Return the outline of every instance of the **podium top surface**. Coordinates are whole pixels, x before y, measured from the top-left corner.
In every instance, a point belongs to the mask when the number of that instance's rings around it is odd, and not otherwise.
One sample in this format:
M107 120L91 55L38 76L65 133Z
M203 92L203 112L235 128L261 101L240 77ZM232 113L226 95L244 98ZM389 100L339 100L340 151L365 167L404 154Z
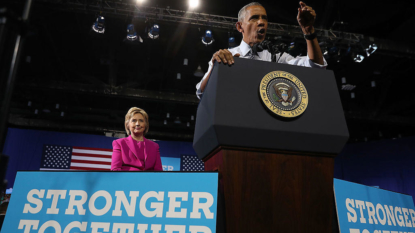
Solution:
M348 138L348 132L335 78L332 71L328 70L311 68L253 60L236 58L234 65L230 66L219 64L215 64L197 112L196 125L194 140L194 147L199 157L202 158L219 146L229 146L268 149L309 152L336 154L340 152ZM280 71L290 74L300 80L307 92L308 106L301 115L291 118L285 118L277 115L268 108L261 98L260 93L261 82L266 75L274 71Z

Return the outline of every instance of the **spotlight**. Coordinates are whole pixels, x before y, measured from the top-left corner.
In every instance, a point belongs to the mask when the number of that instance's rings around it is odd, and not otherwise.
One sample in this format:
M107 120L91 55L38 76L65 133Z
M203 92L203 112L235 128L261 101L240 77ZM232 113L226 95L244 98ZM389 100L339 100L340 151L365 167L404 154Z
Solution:
M150 29L149 33L148 31L148 36L152 39L158 39L159 37L159 28L160 28L158 24L154 24Z
M364 60L364 56L360 54L357 54L355 58L354 59L353 58L354 62L360 63Z
M323 53L323 55L327 55L328 53L327 43L325 42L320 42L319 45Z
M377 49L378 48L376 44L371 44L373 45L369 45L369 47L365 49L367 56L369 56L374 53Z
M127 40L134 41L136 41L138 38L136 31L134 30L134 26L133 24L129 24L127 27Z
M334 55L338 54L339 50L338 47L335 46L331 47L328 51L328 52L330 55Z
M102 35L105 31L105 20L103 16L98 16L95 22L92 26L92 28L95 32L100 33L102 33Z
M199 0L189 0L189 7L190 9L194 9L198 7L199 5Z
M199 77L203 77L204 75L203 69L202 71L200 64L194 74L194 76Z
M229 44L228 42L228 48L232 48L237 46L235 39L236 38L232 36L231 37L230 36L228 40Z
M202 36L202 40L203 44L208 45L212 44L214 41L211 30L206 30L206 31L203 37Z
M328 53L327 57L335 60L338 62L340 62L341 56L341 49L335 45L332 45L334 46L328 49Z
M291 56L295 57L301 55L302 49L297 41L292 41L288 47L288 52Z
M287 48L290 50L294 49L295 47L295 42L291 42L289 47Z

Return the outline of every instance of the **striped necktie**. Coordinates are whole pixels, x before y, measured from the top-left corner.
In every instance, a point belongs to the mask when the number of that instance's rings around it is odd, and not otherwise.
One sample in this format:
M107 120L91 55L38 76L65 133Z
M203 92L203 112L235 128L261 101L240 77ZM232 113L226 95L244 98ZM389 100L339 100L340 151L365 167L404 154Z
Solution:
M250 59L255 59L255 56L252 50L252 49L248 52L249 58Z

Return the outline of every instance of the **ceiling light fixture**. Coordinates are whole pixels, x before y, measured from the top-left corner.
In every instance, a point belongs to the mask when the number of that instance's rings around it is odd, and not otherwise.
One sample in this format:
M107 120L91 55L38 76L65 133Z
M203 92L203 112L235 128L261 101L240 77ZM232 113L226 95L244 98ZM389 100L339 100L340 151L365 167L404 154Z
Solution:
M212 44L214 41L213 37L212 32L211 30L206 30L204 36L202 38L202 43L206 45L206 46Z
M360 54L357 54L355 58L354 59L353 58L354 62L360 63L364 60L364 56Z
M189 9L194 9L198 7L199 5L199 0L189 0Z
M159 34L160 26L157 24L153 24L153 26L151 27L149 32L148 33L149 38L153 39L157 39L159 38Z
M102 16L98 16L96 20L92 26L92 29L96 32L102 34L105 32L105 18Z
M378 48L376 44L371 44L373 45L369 45L369 47L365 49L366 53L366 54L368 57L375 52Z
M134 30L134 26L133 24L129 24L127 27L127 39L131 41L134 41L138 39L138 37L136 31Z

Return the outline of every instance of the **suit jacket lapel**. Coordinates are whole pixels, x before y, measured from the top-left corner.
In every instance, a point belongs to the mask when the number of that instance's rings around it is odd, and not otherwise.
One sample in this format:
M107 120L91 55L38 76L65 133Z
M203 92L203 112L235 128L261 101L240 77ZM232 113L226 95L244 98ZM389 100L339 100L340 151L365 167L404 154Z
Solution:
M145 160L143 161L147 161L147 157L149 150L150 143L148 143L149 140L144 137L143 136L144 148L144 158Z
M134 139L132 139L131 135L126 139L127 143L127 144L129 148L133 153L136 157L138 160L138 153L136 149L136 146L133 144L135 143Z

